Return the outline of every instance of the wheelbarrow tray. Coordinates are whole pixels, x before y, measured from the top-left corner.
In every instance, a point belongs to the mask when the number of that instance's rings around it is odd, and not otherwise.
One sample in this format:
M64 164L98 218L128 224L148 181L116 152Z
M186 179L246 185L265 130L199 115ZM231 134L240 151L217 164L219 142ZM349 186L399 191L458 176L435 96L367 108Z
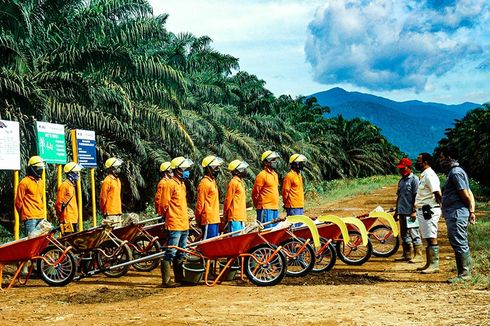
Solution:
M49 234L36 237L30 239L26 238L7 243L0 246L0 264L5 264L14 263L20 261L26 261L40 255L40 253L48 246L49 242Z
M333 240L338 240L342 238L340 228L336 224L332 223L322 223L320 224L315 224L318 230L319 236L325 238ZM312 237L311 232L309 228L305 226L301 226L292 230L295 236L300 237L298 238L308 239Z
M112 232L117 238L124 241L125 240L129 242L131 242L140 234L140 230L141 226L137 224L129 224L129 225L113 229Z
M227 258L231 258L239 256L239 255L248 252L259 240L258 244L264 242L260 237L259 232L246 233L248 234L230 236L221 238L213 238L206 240L204 240L196 244L195 249L203 256L208 259Z
M375 217L362 217L358 219L365 225L366 230L369 230L377 220L379 218ZM351 224L347 224L348 231L357 230L357 228L355 225Z
M87 251L91 251L99 246L103 242L109 238L106 232L106 226L101 226L99 227L93 228L79 232L67 235L58 240L62 243L67 243L79 252Z
M164 228L164 224L162 223L158 223L160 224L148 225L143 228L147 232L152 236L154 237L158 237L158 242L159 242L161 246L165 246L167 242L167 233Z
M259 233L259 236L252 240L251 247L255 247L261 244L266 242L271 244L278 245L285 241L286 240L292 237L292 235L288 232L290 228L286 227L279 229L275 230L271 229L267 229Z

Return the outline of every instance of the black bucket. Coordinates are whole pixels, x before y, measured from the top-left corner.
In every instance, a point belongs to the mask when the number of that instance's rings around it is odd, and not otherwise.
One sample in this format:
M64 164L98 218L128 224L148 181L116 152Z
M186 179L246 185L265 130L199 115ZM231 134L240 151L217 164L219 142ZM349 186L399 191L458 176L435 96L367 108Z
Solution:
M184 279L186 282L196 284L200 282L205 271L204 262L203 258L193 257L192 256L187 258L183 265L184 273Z
M224 281L232 281L235 279L236 275L236 274L240 268L237 261L234 261L231 265L227 267L223 274L221 278ZM220 270L224 269L226 265L226 261L221 261L219 262Z

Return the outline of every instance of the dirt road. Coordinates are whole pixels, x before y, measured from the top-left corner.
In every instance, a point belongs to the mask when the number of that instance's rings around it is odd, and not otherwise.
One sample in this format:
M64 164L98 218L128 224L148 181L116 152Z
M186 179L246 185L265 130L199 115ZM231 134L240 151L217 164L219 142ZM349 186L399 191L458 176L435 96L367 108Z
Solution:
M58 324L62 325L157 324L188 325L206 324L235 325L467 325L490 325L490 292L470 286L452 286L445 283L446 279L454 274L454 261L447 239L445 226L442 221L440 234L441 254L441 274L423 275L414 271L416 266L406 263L395 263L392 258L372 258L363 266L348 266L339 261L332 272L321 275L310 275L304 278L286 279L278 286L262 288L236 281L209 288L204 285L171 289L156 288L160 281L159 270L149 274L133 272L120 279L109 279L102 276L74 282L63 288L49 288L41 281L35 280L23 287L17 287L6 293L0 293L0 324ZM394 206L394 187L387 187L369 194L328 204L308 211L307 215L313 216L326 213L334 213L341 216L349 216L366 212L379 205L386 208Z

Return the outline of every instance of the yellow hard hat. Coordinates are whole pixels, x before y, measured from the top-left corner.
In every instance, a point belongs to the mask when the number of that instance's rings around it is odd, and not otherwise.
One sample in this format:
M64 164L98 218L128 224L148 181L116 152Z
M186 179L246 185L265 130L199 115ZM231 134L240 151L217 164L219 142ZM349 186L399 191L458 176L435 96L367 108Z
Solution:
M164 172L170 170L171 162L163 162L160 166L160 172Z
M307 160L307 159L304 155L300 154L293 154L289 159L289 163L298 162L306 162Z
M39 156L33 156L29 159L28 163L28 166L39 167L45 168L45 163L43 159Z
M224 163L224 160L221 158L214 155L209 155L204 158L202 162L202 167L213 167L211 168L222 166L220 165Z
M278 153L274 151L268 150L261 155L261 161L268 160L266 161L270 161L276 158L280 157Z
M83 167L81 165L74 162L70 162L66 164L63 169L64 173L75 172L79 172L81 171Z
M193 165L193 161L187 158L180 156L182 157L177 157L171 160L170 164L171 162L170 168L173 169L182 168L180 169L185 170L189 168Z
M105 163L105 168L108 169L112 167L116 167L120 166L123 162L122 160L114 157L110 157L112 158L107 159Z
M237 159L229 163L228 168L229 171L233 171L236 170L240 172L243 172L249 165L247 162L243 161Z

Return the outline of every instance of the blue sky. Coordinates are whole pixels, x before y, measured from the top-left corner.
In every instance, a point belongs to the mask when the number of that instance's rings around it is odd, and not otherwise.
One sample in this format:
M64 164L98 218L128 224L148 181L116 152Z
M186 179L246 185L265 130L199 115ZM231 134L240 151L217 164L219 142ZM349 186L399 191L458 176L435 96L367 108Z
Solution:
M213 46L221 52L230 54L240 59L241 69L254 74L267 82L266 87L276 94L306 95L335 87L342 87L350 91L367 92L400 101L413 99L454 104L470 101L478 103L490 102L490 2L486 0L424 0L420 1L312 0L150 0L156 14L168 13L167 28L173 32L190 32L198 36L207 35L213 39Z

